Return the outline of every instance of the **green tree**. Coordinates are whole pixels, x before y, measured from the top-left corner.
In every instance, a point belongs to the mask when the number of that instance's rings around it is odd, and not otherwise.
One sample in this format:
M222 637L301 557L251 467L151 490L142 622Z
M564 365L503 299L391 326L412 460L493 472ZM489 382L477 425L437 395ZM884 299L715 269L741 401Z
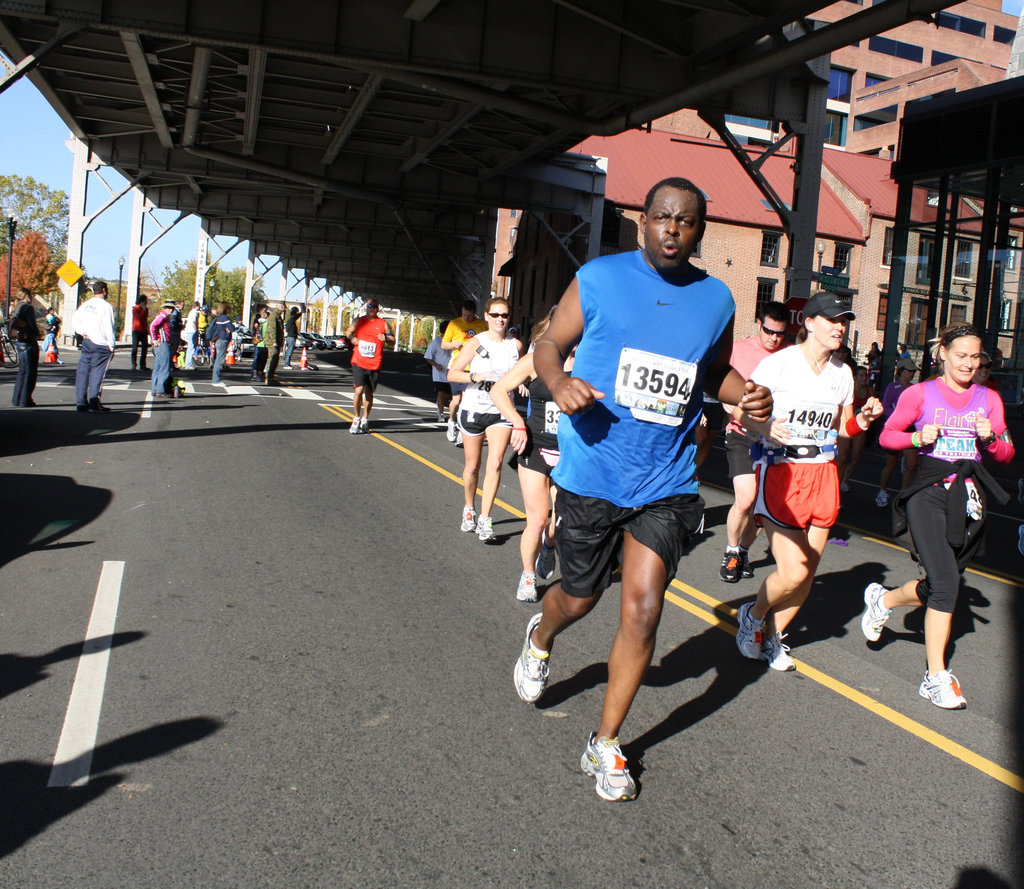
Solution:
M228 270L223 270L218 267L207 271L206 299L208 305L212 302L217 305L224 301L229 304L231 317L241 315L244 301L245 269L240 267ZM163 299L181 300L189 307L194 299L196 270L195 259L184 262L177 262L165 269L162 291ZM253 288L252 301L254 305L267 301L263 289L257 284Z
M18 219L17 237L30 232L38 233L45 239L51 257L55 265L60 265L66 257L66 249L69 208L68 196L64 191L52 189L31 177L21 177L13 175L0 175L0 207L5 213L12 212ZM6 255L9 246L6 229L0 239L0 256Z

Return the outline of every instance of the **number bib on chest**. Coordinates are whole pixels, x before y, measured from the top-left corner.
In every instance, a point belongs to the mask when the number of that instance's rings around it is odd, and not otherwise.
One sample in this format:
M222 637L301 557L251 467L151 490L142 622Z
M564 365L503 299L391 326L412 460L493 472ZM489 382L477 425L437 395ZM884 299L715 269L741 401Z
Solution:
M950 461L955 461L963 459L976 459L977 455L976 437L973 431L952 429L943 429L941 434L937 439L932 447L931 456Z
M615 402L621 406L630 408L632 415L637 419L671 425L679 425L694 388L697 372L697 364L665 356L626 347L621 350L614 394Z
M372 358L375 356L377 348L377 342L370 340L359 340L358 347L360 355L365 358Z
M794 438L820 444L826 441L829 431L832 427L836 416L836 405L827 403L807 402L799 402L784 418L785 424L789 427Z
M560 416L561 412L556 402L547 400L544 404L544 432L551 435L557 435Z

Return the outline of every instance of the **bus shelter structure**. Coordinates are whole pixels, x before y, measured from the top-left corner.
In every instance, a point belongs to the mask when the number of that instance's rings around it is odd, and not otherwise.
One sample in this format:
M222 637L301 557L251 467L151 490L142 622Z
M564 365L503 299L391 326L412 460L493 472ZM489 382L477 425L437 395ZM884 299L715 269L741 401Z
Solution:
M892 172L899 185L893 243L885 333L884 360L890 370L895 364L897 343L906 343L921 356L924 377L930 372L931 344L940 328L953 321L972 324L982 331L984 348L994 360L994 375L1006 403L1020 403L1024 358L1020 345L1024 322L1024 280L1020 274L1024 238L1024 82L1022 77L909 106L903 121L899 153Z

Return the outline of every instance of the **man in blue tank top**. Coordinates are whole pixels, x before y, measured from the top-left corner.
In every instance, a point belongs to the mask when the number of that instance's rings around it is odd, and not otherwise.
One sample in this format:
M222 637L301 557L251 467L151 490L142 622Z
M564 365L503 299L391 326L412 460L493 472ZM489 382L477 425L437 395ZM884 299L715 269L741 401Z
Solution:
M753 418L767 422L773 409L769 390L747 382L730 367L734 304L726 285L690 265L689 258L704 234L706 205L702 191L686 179L673 178L657 183L647 195L641 221L645 245L638 251L601 257L583 266L563 296L553 322L536 344L534 366L562 411L558 434L561 458L552 476L558 486L556 547L563 578L544 595L543 610L529 621L523 649L514 671L516 689L523 701L536 702L547 687L549 651L556 635L594 608L620 559L622 564L621 619L608 662L609 677L600 724L589 740L580 767L596 779L597 794L611 801L634 799L637 790L618 742L618 733L651 661L666 588L693 536L702 527L703 507L695 476L695 427L702 411L702 391L726 403L741 404ZM573 346L577 353L571 377L561 369Z

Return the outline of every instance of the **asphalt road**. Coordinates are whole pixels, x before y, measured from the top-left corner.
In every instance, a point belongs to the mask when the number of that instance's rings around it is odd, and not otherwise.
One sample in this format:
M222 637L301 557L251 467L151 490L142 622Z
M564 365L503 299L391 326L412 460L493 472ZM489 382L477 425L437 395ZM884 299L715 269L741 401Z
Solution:
M633 804L603 803L577 765L588 733L597 723L617 609L617 586L593 613L557 640L549 691L537 707L518 701L510 677L532 607L515 601L521 502L513 473L505 474L493 546L459 532L461 454L433 422L427 378L393 358L373 414L373 436L348 434L349 371L319 355L320 371L285 372L282 390L247 387L248 371L229 369L227 391L210 386L208 370L186 375L190 391L182 401L150 403L147 380L118 355L107 378L107 415L74 412L73 366L42 366L35 409L9 409L12 370L0 368L0 585L0 887L628 887L973 889L1024 886L1021 730L1024 559L1016 548L1023 507L1014 500L994 516L989 555L966 576L952 662L970 704L966 712L942 712L917 696L924 661L919 611L895 614L878 645L867 645L859 630L862 589L873 579L893 584L914 575L908 554L887 538L887 514L872 505L880 455L867 454L802 617L789 638L800 670L782 676L739 658L731 636L735 606L752 596L769 566L760 541L753 550L757 576L730 587L718 579L727 507L723 454L716 448L703 473L708 529L668 592L655 661L622 732L627 755L640 765L641 794ZM88 736L90 703L97 734L71 762L85 783L51 787L59 742Z

